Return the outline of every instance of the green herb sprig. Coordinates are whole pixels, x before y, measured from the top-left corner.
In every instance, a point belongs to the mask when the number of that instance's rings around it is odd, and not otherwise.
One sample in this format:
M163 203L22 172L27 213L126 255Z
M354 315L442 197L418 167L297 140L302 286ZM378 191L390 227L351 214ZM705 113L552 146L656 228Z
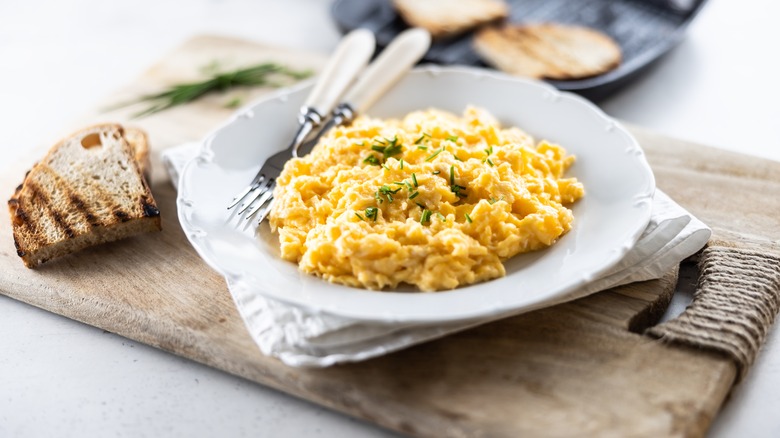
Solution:
M240 86L267 86L278 87L285 84L273 80L280 76L298 80L311 76L313 72L308 70L302 71L294 70L274 62L267 62L256 65L227 72L211 72L209 77L201 81L176 84L161 92L142 96L138 99L109 108L115 109L138 103L150 103L147 108L133 115L135 118L147 116L170 108L192 102L209 93L224 91Z

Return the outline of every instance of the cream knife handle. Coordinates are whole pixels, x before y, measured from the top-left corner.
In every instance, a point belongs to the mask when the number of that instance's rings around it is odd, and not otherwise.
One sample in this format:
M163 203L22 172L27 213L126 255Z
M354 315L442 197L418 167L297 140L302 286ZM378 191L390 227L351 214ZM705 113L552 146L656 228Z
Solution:
M334 107L339 99L358 74L365 68L375 49L375 38L371 31L364 29L357 29L346 35L341 41L317 80L304 105L304 106L314 110L321 116L327 115Z
M405 31L400 34L387 46L358 79L356 83L347 94L343 101L356 113L361 114L372 105L413 66L419 61L429 48L431 40L431 36L425 29L414 28Z

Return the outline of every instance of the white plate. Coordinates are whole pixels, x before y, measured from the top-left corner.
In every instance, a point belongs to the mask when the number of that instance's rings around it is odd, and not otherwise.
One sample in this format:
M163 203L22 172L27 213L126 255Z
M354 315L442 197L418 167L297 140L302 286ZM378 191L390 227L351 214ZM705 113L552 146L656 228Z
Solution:
M655 184L653 174L636 140L621 126L589 102L573 94L559 92L547 85L472 68L421 67L410 73L370 110L371 117L399 117L411 111L433 107L460 113L468 104L486 108L506 126L516 126L539 138L557 142L578 158L568 174L583 181L587 195L574 205L575 228L548 249L514 257L506 262L506 277L446 292L430 293L376 292L342 286L299 272L296 265L279 258L277 240L264 222L256 238L254 229L238 230L226 209L227 202L249 182L265 159L287 145L295 129L297 113L311 85L285 90L242 111L206 139L199 155L185 166L179 184L178 207L180 222L191 243L210 266L225 276L233 288L241 288L317 311L366 321L424 323L465 320L518 313L545 306L576 294L576 289L618 262L636 241L648 223Z

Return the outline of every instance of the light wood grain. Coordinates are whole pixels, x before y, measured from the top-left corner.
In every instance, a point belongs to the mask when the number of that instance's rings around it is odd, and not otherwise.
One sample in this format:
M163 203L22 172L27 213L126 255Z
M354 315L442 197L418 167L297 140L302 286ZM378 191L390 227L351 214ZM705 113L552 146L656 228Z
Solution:
M89 249L50 263L37 270L26 270L15 254L8 220L0 220L0 291L8 296L226 371L403 433L424 436L702 436L731 388L736 369L729 360L705 352L666 345L639 334L663 312L674 288L676 271L659 280L624 286L567 304L496 322L367 362L318 370L293 369L261 354L246 331L222 279L206 267L191 248L176 221L175 193L159 163L159 151L179 143L198 139L219 125L232 111L221 107L229 96L218 96L134 122L150 133L154 171L152 189L162 212L164 232ZM780 232L776 216L780 200L768 196L779 191L780 165L673 140L634 128L652 163L660 187L715 228L718 238L731 241L746 239L768 245L775 245ZM217 58L237 65L273 59L299 68L318 68L325 58L321 55L266 47L232 39L205 36L191 40L105 103L117 102L193 76L199 67ZM26 169L49 146L43 143L35 153L0 178L0 191L10 195ZM125 121L131 110L92 114L73 125L100 120ZM252 90L252 97L272 90Z

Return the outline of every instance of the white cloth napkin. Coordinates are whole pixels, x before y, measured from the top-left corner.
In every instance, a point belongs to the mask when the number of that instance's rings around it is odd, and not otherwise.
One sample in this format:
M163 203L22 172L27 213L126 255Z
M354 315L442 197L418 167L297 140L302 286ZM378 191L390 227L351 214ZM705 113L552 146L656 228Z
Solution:
M454 323L442 325L388 324L373 324L321 313L314 314L295 306L267 298L243 286L229 283L228 287L251 335L264 354L277 357L288 365L306 367L326 367L338 363L359 361L378 356L492 321L494 318L467 323ZM633 249L629 251L621 262L601 277L559 301L566 301L623 284L660 278L674 266L703 247L711 236L711 230L661 191L656 189L651 219L648 226ZM201 143L188 143L165 151L162 157L174 185L178 186L180 172L186 163L198 153Z

